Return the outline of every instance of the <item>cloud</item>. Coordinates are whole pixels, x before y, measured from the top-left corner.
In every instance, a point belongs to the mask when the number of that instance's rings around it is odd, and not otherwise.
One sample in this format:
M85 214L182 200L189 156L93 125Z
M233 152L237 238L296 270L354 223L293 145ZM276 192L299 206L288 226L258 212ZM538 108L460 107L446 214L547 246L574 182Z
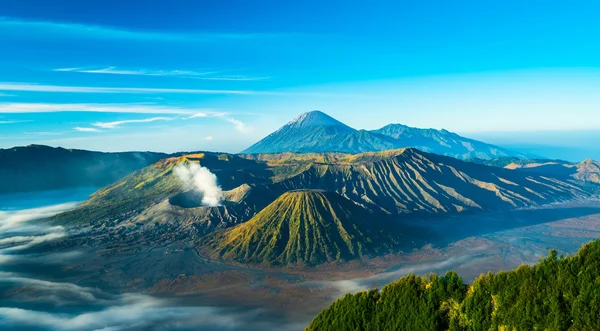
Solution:
M52 330L141 330L170 329L197 330L238 330L253 331L271 329L301 330L309 321L291 322L282 319L280 315L270 314L263 309L243 308L239 307L193 306L181 302L177 299L159 298L144 294L128 293L109 293L96 288L80 286L72 283L49 281L22 276L16 273L0 272L0 283L4 286L19 290L10 291L10 300L19 304L15 307L5 304L0 309L0 326L18 329L41 328ZM42 306L51 306L48 311L37 310Z
M211 71L203 72L187 70L160 70L140 69L136 70L126 69L119 69L113 66L100 69L76 68L63 68L53 69L53 71L62 72L74 72L83 73L102 74L125 75L154 76L168 76L190 78L203 76L216 73L215 71Z
M252 131L253 130L246 125L246 124L241 121L231 117L228 114L224 113L216 113L218 114L214 114L214 116L222 119L234 125L237 131L241 132L242 133L248 133Z
M50 85L45 85L30 83L22 83L0 82L0 90L7 91L45 92L60 93L88 93L111 94L151 94L155 93L174 94L198 94L221 95L284 95L289 93L266 91L244 90L222 90L198 89L155 88L131 87L100 87L78 86Z
M307 282L302 285L309 286L330 286L336 289L341 294L357 292L378 286L382 286L394 281L409 274L427 274L433 272L441 272L454 269L458 266L472 261L476 254L468 254L466 255L452 257L445 260L421 263L411 266L402 267L396 270L381 273L371 276L359 278L331 281L325 281Z
M46 234L35 236L17 236L0 239L0 245L15 244L19 243L21 245L14 246L0 250L0 254L4 252L26 249L45 242L52 241L65 237L66 235L62 228L56 227L52 230L60 230L57 232L51 232Z
M224 117L225 120L233 124L238 131L242 133L247 133L251 132L251 129L250 128L246 126L246 124L239 120L232 118L228 117Z
M168 121L173 120L173 118L163 117L155 117L151 118L135 120L126 120L110 122L95 122L91 125L107 129L112 129L117 128L124 124L131 123L146 123L158 121Z
M219 118L234 125L235 129L241 133L248 133L253 130L243 122L230 116L229 114L222 112L201 112L194 114L183 119L203 118L206 117L212 117Z
M116 104L56 104L34 103L0 103L0 113L31 113L54 112L96 112L119 113L132 113L155 114L174 114L189 115L197 113L200 109L196 108L188 108L164 106L148 103ZM213 111L211 108L206 111Z
M231 75L214 76L220 72L218 71L204 71L182 70L164 70L142 69L119 69L114 66L109 66L109 67L97 69L83 68L60 68L54 69L51 71L60 72L71 72L82 73L101 74L124 75L150 76L187 78L204 80L225 81L257 81L271 79L267 76L261 76Z
M261 33L224 33L216 32L194 33L168 32L135 30L130 30L121 28L96 25L71 23L27 20L17 19L5 17L0 17L0 32L5 31L22 31L26 33L36 33L42 31L47 35L57 35L63 37L67 36L103 39L125 39L156 41L203 42L214 42L226 40L251 40L261 38L276 38L284 36L288 37L292 35L303 35L301 34Z
M204 112L200 112L195 114L194 114L184 119L200 118L207 117L209 116L209 114Z
M205 140L209 141L213 141L214 140L213 136L208 136L204 138Z
M205 77L199 78L205 80L226 81L256 81L267 80L271 78L270 76L259 76L255 77L249 76L221 76L217 77Z
M0 93L0 97L13 97L16 95L12 94Z
M27 122L32 122L29 120L0 120L0 124L11 124Z
M188 115L184 119L205 118L209 117L218 118L233 124L236 130L242 133L248 133L252 131L245 123L233 117L225 112L218 112L213 109L208 109L201 111L197 108L193 108L175 107L141 103L133 104L54 104L32 103L0 103L0 113L27 113L50 112L99 112L122 113L164 114ZM153 118L137 120L128 120L109 122L98 122L92 123L92 126L107 129L113 129L123 124L132 123L144 123L158 121L166 121L173 120L176 118L162 117L153 117ZM99 129L87 127L75 127L74 130L81 132L101 132Z
M75 207L78 203L66 203L52 206L15 211L0 211L0 233L5 234L9 231L19 230L20 231L29 229L23 224L34 220L49 217L61 212L69 210ZM41 227L45 229L51 229L52 227L45 225L35 225L36 230Z
M76 127L72 129L79 132L102 132L102 131L96 128L84 127Z

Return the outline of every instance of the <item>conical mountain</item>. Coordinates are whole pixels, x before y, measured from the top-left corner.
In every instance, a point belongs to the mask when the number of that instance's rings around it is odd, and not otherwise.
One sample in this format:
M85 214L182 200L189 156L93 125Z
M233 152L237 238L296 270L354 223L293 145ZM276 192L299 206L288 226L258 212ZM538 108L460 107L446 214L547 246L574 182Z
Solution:
M393 140L387 137L364 130L359 131L348 126L320 111L311 111L300 115L279 129L242 152L248 154L292 152L335 152L358 153L367 151L391 149L395 147Z
M479 141L463 137L459 135L446 130L424 129L410 127L400 124L391 124L377 130L357 130L348 126L320 111L312 111L300 115L279 129L242 152L246 154L268 154L288 152L309 153L336 152L356 154L366 152L374 152L402 148L416 148L423 151L463 159L473 158L490 159L498 157L511 156L524 158L533 156L511 151Z
M215 233L205 241L205 247L221 258L245 263L268 264L272 265L305 264L312 265L332 261L355 259L365 255L376 254L389 251L398 240L391 235L395 231L390 231L378 217L336 193L316 190L298 190L285 193L261 211L249 221L238 226Z

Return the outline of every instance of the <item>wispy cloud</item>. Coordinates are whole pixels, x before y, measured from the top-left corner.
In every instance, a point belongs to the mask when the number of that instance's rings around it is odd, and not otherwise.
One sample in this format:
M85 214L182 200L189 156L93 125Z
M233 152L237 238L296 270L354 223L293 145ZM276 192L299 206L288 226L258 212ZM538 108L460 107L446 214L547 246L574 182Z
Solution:
M102 131L96 128L86 127L76 127L72 129L79 132L102 132Z
M130 30L121 28L86 24L66 23L43 21L25 20L6 17L0 17L0 32L5 29L5 31L20 31L34 33L38 31L42 31L48 35L55 35L104 39L130 39L139 40L162 41L197 42L211 42L227 40L251 40L259 38L276 38L284 35L280 33L233 33L211 32L190 33L135 30ZM284 34L289 37L293 34Z
M71 72L84 73L99 74L128 75L170 77L174 77L195 79L221 81L257 81L269 79L271 77L265 76L230 75L217 75L221 71L214 71L174 70L133 69L120 69L114 66L96 69L86 68L61 68L53 69L53 71L60 72Z
M0 103L0 113L30 113L53 112L67 112L71 111L82 112L97 112L120 113L166 114L192 115L202 110L197 108L189 108L165 106L148 103L114 104L83 104L39 103ZM206 109L207 112L214 111L213 109Z
M224 116L220 118L222 118L226 121L233 124L235 126L236 130L242 133L248 133L252 131L246 124L239 120L232 118L228 116Z
M207 75L216 73L216 71L209 71L203 72L188 70L161 70L139 69L135 70L129 69L119 69L113 66L99 69L79 68L61 68L55 69L52 71L63 72L74 72L83 73L102 74L125 75L154 76L163 76L186 77L199 77Z
M133 123L146 123L158 121L168 121L173 120L173 118L165 117L155 117L151 118L142 119L134 120L126 120L110 122L95 122L91 125L98 127L100 127L106 129L112 129L117 128L124 124Z
M249 127L243 122L230 116L229 114L222 112L199 112L183 119L189 119L207 117L214 117L219 118L232 124L233 124L236 130L241 133L250 133L253 129Z
M52 216L58 213L74 208L77 203L65 203L58 205L50 206L17 211L0 211L0 231L5 233L17 229L23 232L26 228L25 223L38 219ZM43 229L51 228L51 227L43 224Z
M151 104L54 104L32 103L0 103L0 113L25 113L58 112L99 112L122 113L155 114L162 114L185 115L181 119L185 120L197 118L219 118L234 125L235 129L242 133L248 133L253 130L240 120L233 117L229 113L216 111L215 109L205 109L201 111L197 108L174 107ZM121 125L131 123L147 123L157 121L168 121L177 119L172 117L153 117L145 119L126 120L109 122L95 122L90 125L94 127L84 127L80 126L73 128L75 131L84 132L101 132L96 128L113 129Z
M31 122L31 120L0 120L0 124L11 124L27 122Z
M12 97L16 95L12 94L0 93L0 97Z
M155 88L131 87L99 87L79 86L45 85L29 83L22 83L0 82L0 90L7 91L47 92L58 93L79 93L124 94L151 94L155 93L172 94L201 94L224 95L286 95L291 93L267 91L243 90L222 90L198 89Z
M205 140L209 141L213 141L214 140L213 136L208 136L204 138Z
M205 77L199 78L205 80L226 81L256 81L267 80L271 78L270 76L260 76L256 77L248 76L236 75L238 76L227 76L209 77Z

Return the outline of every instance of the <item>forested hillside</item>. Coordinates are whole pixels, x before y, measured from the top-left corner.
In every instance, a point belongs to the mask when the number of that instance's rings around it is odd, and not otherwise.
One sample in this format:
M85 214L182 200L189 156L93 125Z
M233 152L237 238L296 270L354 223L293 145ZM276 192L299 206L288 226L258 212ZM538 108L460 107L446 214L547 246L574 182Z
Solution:
M524 265L510 272L488 273L477 278L472 285L464 285L461 278L453 271L442 277L435 275L424 277L409 275L379 290L375 289L354 294L348 294L323 311L312 321L307 330L449 330L600 330L600 241L596 240L583 246L577 254L571 257L559 256L553 249L547 257L534 266Z

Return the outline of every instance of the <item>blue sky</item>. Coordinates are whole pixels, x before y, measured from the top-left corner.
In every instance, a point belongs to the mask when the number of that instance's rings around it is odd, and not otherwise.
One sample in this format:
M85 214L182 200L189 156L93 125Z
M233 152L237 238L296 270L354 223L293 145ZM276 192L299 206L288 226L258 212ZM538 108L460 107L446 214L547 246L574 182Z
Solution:
M253 1L54 1L2 0L0 8L0 148L33 143L111 151L122 150L212 150L234 152L243 149L302 112L320 109L356 128L375 129L391 122L420 127L442 128L503 144L497 132L600 132L600 22L597 18L600 5L592 1L506 1L500 2L464 1L460 2L438 1Z

